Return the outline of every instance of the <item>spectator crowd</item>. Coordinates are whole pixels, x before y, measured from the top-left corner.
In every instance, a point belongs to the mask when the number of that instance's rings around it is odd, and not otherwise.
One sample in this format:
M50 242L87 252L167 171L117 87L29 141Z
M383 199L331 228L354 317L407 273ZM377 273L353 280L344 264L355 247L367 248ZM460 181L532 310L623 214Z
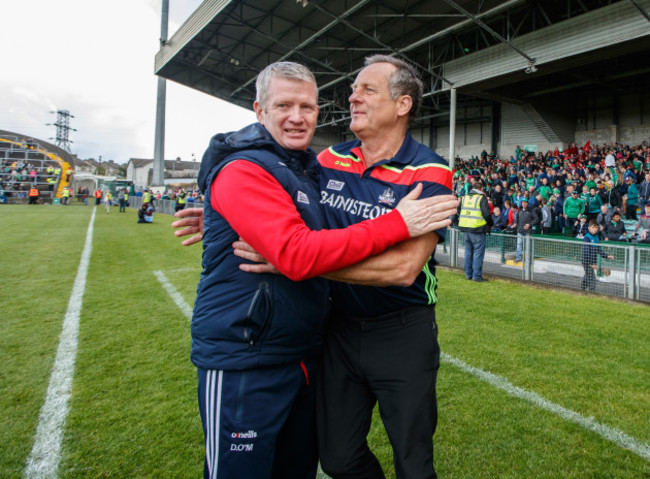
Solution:
M592 147L588 141L581 149L574 144L564 151L530 152L517 147L513 155L506 159L483 151L480 155L465 160L456 158L453 179L453 192L460 197L469 193L477 179L482 179L489 202L494 225L492 230L520 235L529 234L562 234L583 239L589 232L589 221L594 220L598 225L600 238L605 241L650 242L650 209L646 210L645 205L650 203L650 145L645 141L637 146L617 144Z

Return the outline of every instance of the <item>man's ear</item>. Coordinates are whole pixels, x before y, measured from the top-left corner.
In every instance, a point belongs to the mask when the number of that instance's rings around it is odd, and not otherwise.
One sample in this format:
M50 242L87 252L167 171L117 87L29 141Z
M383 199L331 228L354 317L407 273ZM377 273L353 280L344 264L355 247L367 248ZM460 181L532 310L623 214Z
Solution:
M397 101L397 113L400 117L408 115L413 105L413 101L410 95L401 95Z
M255 111L258 122L264 125L264 112L262 107L259 103L259 102L255 101L253 106Z

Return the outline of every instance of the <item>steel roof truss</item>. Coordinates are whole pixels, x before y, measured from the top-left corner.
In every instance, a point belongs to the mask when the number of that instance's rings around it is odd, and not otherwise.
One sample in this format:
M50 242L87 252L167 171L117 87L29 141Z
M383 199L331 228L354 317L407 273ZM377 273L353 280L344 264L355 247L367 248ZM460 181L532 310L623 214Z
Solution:
M535 59L529 56L518 48L513 45L510 41L504 38L496 32L481 20L463 8L454 1L452 0L443 0L448 4L464 14L471 20L489 33L503 43L507 45L519 54L528 60L530 64L535 64Z

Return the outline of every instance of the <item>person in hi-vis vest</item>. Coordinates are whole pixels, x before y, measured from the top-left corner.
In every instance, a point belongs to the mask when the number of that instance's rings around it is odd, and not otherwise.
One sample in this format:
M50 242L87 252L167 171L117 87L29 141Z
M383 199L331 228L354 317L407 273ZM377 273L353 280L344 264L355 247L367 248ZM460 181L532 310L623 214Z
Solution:
M465 236L465 253L464 266L466 279L478 282L483 282L487 281L482 274L483 264L486 242L486 235L490 230L493 224L487 197L484 191L482 180L476 179L469 194L463 196L459 209L459 220L458 225L460 230L464 232Z

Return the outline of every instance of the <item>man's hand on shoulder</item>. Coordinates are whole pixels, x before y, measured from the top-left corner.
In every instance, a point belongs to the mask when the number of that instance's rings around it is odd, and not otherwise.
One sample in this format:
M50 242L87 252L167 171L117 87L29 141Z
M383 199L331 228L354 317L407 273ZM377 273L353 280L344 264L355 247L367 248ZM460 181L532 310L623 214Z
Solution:
M422 191L422 184L418 183L416 187L397 204L396 208L400 213L408 229L410 238L417 237L435 230L450 226L451 222L450 217L457 213L458 201L456 197L452 195L440 195L417 200Z

